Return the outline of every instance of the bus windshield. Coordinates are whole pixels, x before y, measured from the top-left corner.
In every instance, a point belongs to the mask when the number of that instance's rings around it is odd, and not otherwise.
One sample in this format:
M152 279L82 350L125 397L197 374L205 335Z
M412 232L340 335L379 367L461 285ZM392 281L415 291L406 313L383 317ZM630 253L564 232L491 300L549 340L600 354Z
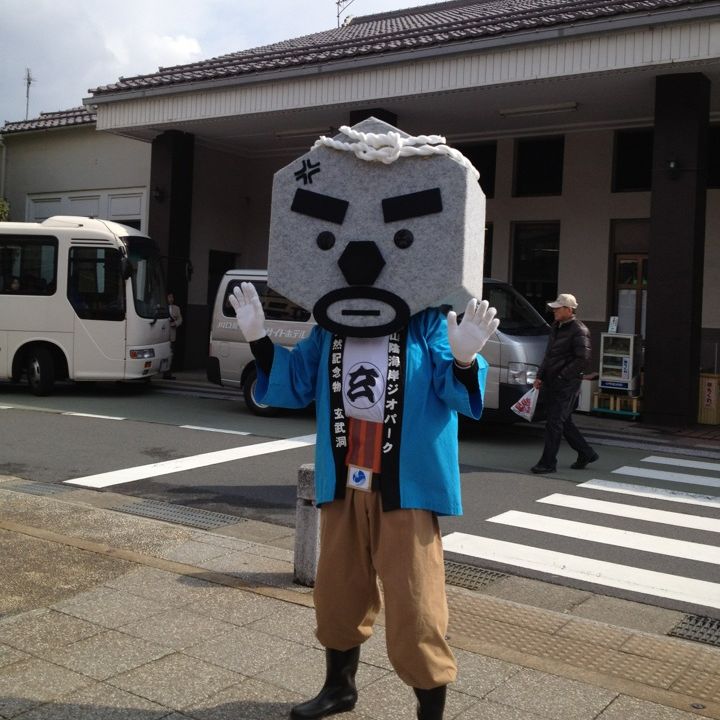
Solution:
M128 251L128 257L133 269L132 281L134 305L138 316L152 319L169 317L165 287L164 275L162 269L159 251L154 241L146 237L131 236L123 238Z
M509 335L520 335L525 336L549 334L549 326L532 305L518 292L510 284L485 280L483 295L490 305L497 309L497 316L500 320L499 332Z

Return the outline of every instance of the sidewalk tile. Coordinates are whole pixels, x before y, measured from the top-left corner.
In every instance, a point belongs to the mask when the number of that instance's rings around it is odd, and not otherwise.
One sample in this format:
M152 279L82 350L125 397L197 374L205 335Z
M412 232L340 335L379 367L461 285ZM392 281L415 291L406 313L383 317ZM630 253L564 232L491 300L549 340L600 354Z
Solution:
M483 697L506 681L520 670L519 667L496 659L461 650L453 649L458 665L458 679L451 687L453 690L477 697Z
M280 663L292 663L294 657L300 655L306 648L302 645L244 628L234 628L220 636L204 643L200 643L184 650L184 654L196 658L200 658L208 662L228 669L246 676L253 676Z
M373 627L373 635L361 646L361 662L371 664L377 667L394 672L391 664L387 655L387 651L385 627L376 623Z
M168 709L138 696L113 687L98 683L81 690L67 694L49 704L44 705L22 715L22 720L160 720L168 717Z
M530 712L524 708L517 708L499 704L494 702L482 701L470 707L455 718L455 720L547 720L547 718Z
M122 673L171 653L172 649L115 631L107 631L65 647L49 651L43 654L43 658L79 673L100 680Z
M108 629L116 629L133 622L167 611L170 607L166 602L147 599L109 587L101 587L94 590L80 594L68 600L55 604L53 608L64 613L87 620Z
M159 557L176 562L195 565L232 552L225 548L192 539L185 542L178 546L165 549L158 554Z
M31 659L5 667L0 675L0 717L12 718L50 700L92 683L93 681L84 676L40 659Z
M583 683L528 669L522 669L505 683L489 694L486 700L518 708L557 720L592 720L616 697L617 693Z
M285 587L291 589L298 588L292 583L293 573L293 562L279 560L268 558L242 551L219 557L201 564L202 568L235 576L252 585L265 586Z
M286 604L282 601L260 596L256 594L234 588L219 586L214 586L203 599L188 605L183 609L238 626L243 626L267 616L271 616L282 611Z
M248 625L250 629L310 646L321 647L315 635L316 622L314 609L287 603L283 603L272 615L268 615Z
M109 679L108 683L114 686L128 691L174 710L182 710L189 705L197 703L240 681L242 677L237 674L190 657L176 653Z
M654 606L613 597L598 595L594 595L573 609L572 614L576 616L623 627L661 635L667 634L683 617L683 613Z
M683 711L634 698L626 696L619 696L598 716L597 720L688 720L699 717L696 713Z
M312 697L321 689L325 680L326 669L325 650L310 648L282 663L278 664L256 676L255 678L296 693L305 699ZM373 665L360 662L356 682L358 689L362 689L387 675L388 671Z
M55 647L66 645L89 637L102 631L101 627L74 616L51 610L32 612L16 616L9 621L0 624L0 642L31 654L39 653Z
M153 643L178 650L200 643L204 643L210 639L236 629L233 625L181 609L174 608L138 622L129 624L122 627L122 632Z
M0 644L0 668L31 657L29 655L9 646Z
M668 689L673 682L679 678L685 667L685 662L680 662L664 661L616 651L610 649L606 649L592 656L588 655L584 665L588 668L607 675L613 675L638 682L648 686Z
M143 567L105 583L105 585L135 595L178 607L203 599L207 591L213 584L198 578L178 574L151 567Z

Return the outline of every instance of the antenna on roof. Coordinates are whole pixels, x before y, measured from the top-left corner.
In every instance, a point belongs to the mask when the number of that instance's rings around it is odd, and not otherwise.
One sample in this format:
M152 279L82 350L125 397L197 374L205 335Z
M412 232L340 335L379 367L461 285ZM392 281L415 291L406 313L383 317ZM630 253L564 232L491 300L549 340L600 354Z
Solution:
M355 0L336 0L337 12L337 26L340 27L341 25L341 16L345 9L351 5ZM344 22L347 22L347 17L346 19Z
M29 104L30 86L36 79L32 77L30 68L26 68L25 78L26 88L26 105L25 120L28 120Z

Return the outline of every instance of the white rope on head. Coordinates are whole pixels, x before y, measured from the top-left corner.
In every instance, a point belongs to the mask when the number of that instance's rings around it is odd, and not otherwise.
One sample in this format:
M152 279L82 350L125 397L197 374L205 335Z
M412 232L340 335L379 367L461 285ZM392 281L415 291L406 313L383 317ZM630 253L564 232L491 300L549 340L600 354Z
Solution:
M469 160L459 151L446 145L445 137L437 135L426 135L402 137L399 133L392 131L383 134L365 133L353 129L348 126L341 126L340 131L350 138L350 142L322 136L314 143L313 148L326 147L355 154L358 158L369 162L377 161L389 164L403 157L416 156L447 155L467 168L473 173L475 179L479 179L479 173Z

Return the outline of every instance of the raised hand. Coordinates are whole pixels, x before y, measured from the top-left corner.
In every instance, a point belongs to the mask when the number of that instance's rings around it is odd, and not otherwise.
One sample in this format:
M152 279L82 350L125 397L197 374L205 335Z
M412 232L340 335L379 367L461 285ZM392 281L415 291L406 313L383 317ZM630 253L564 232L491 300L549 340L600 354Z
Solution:
M473 298L468 302L463 318L458 325L455 311L449 312L447 317L448 327L448 338L453 356L458 363L464 365L471 365L477 353L481 351L489 338L499 326L499 320L495 317L497 310L493 307L489 307L489 303L484 300L478 303L477 299Z
M248 342L259 340L267 334L264 326L265 316L258 294L253 284L248 282L243 282L240 286L236 286L229 297L229 301L235 311L239 328Z

